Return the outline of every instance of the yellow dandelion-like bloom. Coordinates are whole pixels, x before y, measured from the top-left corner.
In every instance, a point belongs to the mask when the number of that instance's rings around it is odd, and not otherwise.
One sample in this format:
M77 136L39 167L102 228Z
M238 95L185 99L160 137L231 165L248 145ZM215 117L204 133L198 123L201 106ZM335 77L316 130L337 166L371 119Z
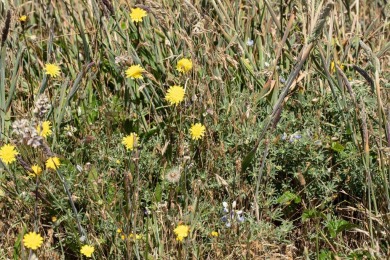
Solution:
M330 71L332 74L335 73L336 69L335 63L333 60L330 64ZM337 64L340 68L342 70L344 69L344 65L339 62L341 61L338 61Z
M56 216L52 216L52 218L51 218L53 223L57 221L57 217Z
M31 168L33 172L33 175L38 176L42 173L42 168L39 166L35 164L36 165L32 165Z
M116 232L118 233L118 234L122 232L122 231L119 227Z
M184 88L183 87L174 85L169 88L165 97L166 100L172 105L177 105L184 100L185 92Z
M125 235L121 235L121 239L124 240L125 240L126 236Z
M139 138L137 134L135 133L130 133L130 134L123 138L122 140L122 144L125 145L126 149L132 151L137 145Z
M35 250L39 248L43 242L43 239L40 234L38 234L34 232L31 232L25 235L24 235L23 239L23 243L26 248L31 248L29 249Z
M15 150L16 147L12 145L8 144L6 144L0 148L0 158L3 162L4 163L8 165L9 164L15 161L16 161L16 155L20 154Z
M86 256L87 257L91 257L93 252L94 252L94 247L89 245L85 245L81 247L80 253Z
M188 236L190 228L188 227L190 226L184 225L178 225L174 230L174 232L176 235L177 236L176 239L177 240L181 242L184 238Z
M136 7L138 8L132 9L134 8L131 8L131 12L130 15L132 22L139 23L137 22L142 22L143 18L147 16L147 12L143 9Z
M218 237L219 235L219 233L215 231L213 231L209 234L213 237Z
M191 126L190 131L191 137L193 140L197 140L204 136L206 128L205 127L205 126L200 123L196 123L196 124Z
M143 79L142 74L146 71L139 65L131 65L126 71L126 78L137 79Z
M27 16L25 15L23 15L19 17L19 21L22 22L26 22L27 20Z
M130 233L132 234L129 234L128 238L131 240L139 240L143 237L141 235L137 234Z
M184 58L178 61L176 69L180 72L185 73L191 70L193 66L192 61L190 59Z
M49 63L45 64L45 69L44 67L45 74L49 75L54 78L58 76L59 76L61 71L59 66L55 64L54 64Z
M48 136L50 136L52 133L51 126L51 122L49 121L45 121L40 124L39 123L36 129L39 135L45 138Z
M46 164L45 164L47 169L51 169L55 170L61 165L60 161L58 157L51 157L47 159Z

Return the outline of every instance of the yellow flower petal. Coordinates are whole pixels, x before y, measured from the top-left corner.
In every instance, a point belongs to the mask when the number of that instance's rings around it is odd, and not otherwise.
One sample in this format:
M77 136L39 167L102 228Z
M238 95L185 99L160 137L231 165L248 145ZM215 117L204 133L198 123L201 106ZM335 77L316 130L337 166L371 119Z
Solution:
M130 67L126 70L126 78L137 79L141 79L143 78L142 75L145 71L140 65L134 65Z
M49 75L54 78L58 76L59 76L61 71L59 66L55 64L47 63L49 64L45 64L45 69L44 67L45 74Z
M132 21L136 23L141 22L142 22L143 18L147 16L147 12L143 9L139 8L134 8L136 9L131 8L131 11L130 16Z
M171 86L168 90L166 95L165 98L171 105L177 105L184 100L185 92L184 88L180 86L178 86L174 85L176 86Z
M34 232L31 232L25 235L24 235L23 239L23 243L26 248L31 248L29 249L35 250L39 248L43 242L43 239L40 234L38 234Z
M197 140L203 137L205 133L206 128L205 127L205 126L200 123L195 123L197 124L193 125L192 126L190 129L191 138L194 140Z
M176 69L180 72L185 73L191 70L193 66L192 61L190 59L184 58L178 61Z

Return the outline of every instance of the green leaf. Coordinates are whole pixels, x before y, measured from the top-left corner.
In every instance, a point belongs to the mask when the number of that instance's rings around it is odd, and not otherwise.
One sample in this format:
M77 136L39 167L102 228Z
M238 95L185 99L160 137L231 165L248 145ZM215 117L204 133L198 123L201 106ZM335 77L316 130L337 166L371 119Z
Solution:
M330 234L332 238L334 238L340 233L343 231L352 229L353 228L357 226L344 220L332 220L327 223L326 226L328 228L329 234Z
M302 222L304 222L310 219L318 218L322 218L324 217L323 213L320 212L315 209L305 209L301 217Z
M299 203L301 202L301 198L297 195L289 191L287 191L283 193L277 200L278 203L287 205L294 201L294 203Z
M332 142L331 148L333 148L331 149L337 152L341 152L346 148L338 142Z
M155 189L155 193L154 191L156 202L160 202L162 198L162 188L160 184L157 184L157 185Z

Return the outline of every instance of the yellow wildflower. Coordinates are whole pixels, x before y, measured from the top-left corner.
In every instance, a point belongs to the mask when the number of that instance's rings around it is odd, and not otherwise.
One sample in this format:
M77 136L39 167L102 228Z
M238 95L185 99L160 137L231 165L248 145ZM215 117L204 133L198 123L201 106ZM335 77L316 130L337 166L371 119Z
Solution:
M51 126L51 122L49 121L45 121L40 124L39 123L36 129L39 135L45 138L48 136L50 136L52 133Z
M205 127L205 126L200 123L196 123L196 124L191 126L190 131L191 137L193 140L197 140L204 136L206 128Z
M136 7L138 8L132 9L134 8L131 8L131 12L130 15L132 22L139 23L137 22L142 22L143 18L147 16L147 12L143 9Z
M61 71L59 66L55 64L54 64L49 63L45 64L45 69L44 67L45 74L49 75L54 78L58 76L59 76Z
M57 221L57 217L56 216L52 216L52 221L53 223Z
M8 144L6 144L0 148L0 158L3 162L3 163L8 165L9 164L15 161L16 161L16 157L19 153L15 150L16 147L12 145Z
M89 245L83 245L80 251L80 253L86 256L87 257L91 257L93 252L94 252L94 247Z
M330 64L330 72L331 74L335 73L336 69L335 63L333 60ZM342 70L344 69L344 65L339 62L341 61L337 61L337 64L340 68Z
M51 169L55 170L61 165L60 161L58 157L51 157L47 159L46 164L45 164L47 169Z
M122 140L122 144L125 145L126 149L132 151L137 145L139 139L137 134L135 133L130 133L130 134L123 138Z
M219 235L219 233L215 231L213 231L209 234L213 237L218 237Z
M146 71L139 65L131 65L126 71L126 78L137 79L143 79L142 74Z
M172 105L177 105L184 100L185 91L183 87L174 85L169 88L165 97L166 100Z
M19 17L19 21L22 22L26 22L27 20L27 16L25 15L23 15Z
M43 169L39 166L35 164L36 165L32 165L31 168L32 172L33 170L33 175L38 176L41 174L42 170Z
M181 242L184 238L188 236L190 228L188 227L190 226L184 225L179 225L174 229L174 233L175 233L177 237L176 240L180 241Z
M180 72L185 73L191 70L193 66L192 61L190 59L184 58L178 61L176 69Z
M29 249L35 250L39 248L43 242L43 239L40 234L38 234L34 232L31 232L25 235L24 235L23 239L23 243L26 248L31 248Z

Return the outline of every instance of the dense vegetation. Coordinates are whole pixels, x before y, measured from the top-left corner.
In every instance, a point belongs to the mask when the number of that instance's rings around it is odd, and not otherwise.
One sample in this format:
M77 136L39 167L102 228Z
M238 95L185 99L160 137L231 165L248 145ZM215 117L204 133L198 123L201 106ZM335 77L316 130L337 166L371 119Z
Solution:
M0 64L0 259L103 259L385 259L390 257L390 11L390 2L382 0L292 1L251 0L137 1L84 0L44 1L2 0L0 4L1 51Z

